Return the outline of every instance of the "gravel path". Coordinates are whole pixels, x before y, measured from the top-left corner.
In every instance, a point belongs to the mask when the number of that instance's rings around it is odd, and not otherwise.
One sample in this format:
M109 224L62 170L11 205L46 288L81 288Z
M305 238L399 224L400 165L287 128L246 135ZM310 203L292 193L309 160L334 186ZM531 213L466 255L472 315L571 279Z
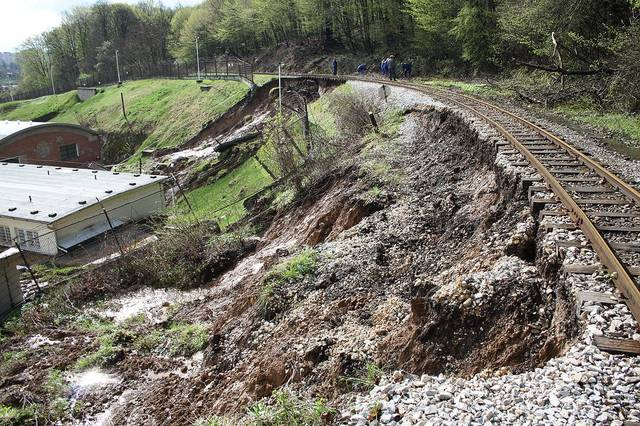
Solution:
M382 424L415 425L464 424L600 424L623 425L625 421L640 422L640 358L616 356L599 351L593 344L593 337L598 335L625 336L640 340L638 329L625 304L605 306L586 301L581 307L580 316L583 331L580 337L560 356L549 361L541 368L522 374L506 374L507 372L487 372L468 379L453 377L423 375L419 377L400 371L386 377L367 394L360 394L340 412L340 423L353 425ZM584 236L578 231L555 230L546 235L543 244L543 254L550 257L563 253L565 264L593 262L594 252L585 248L560 249L554 241L571 239L584 240ZM387 102L391 106L404 108L431 106L438 108L445 107L427 96L405 89L393 88ZM574 294L583 289L616 294L613 285L601 276L569 275L567 281ZM497 137L493 131L464 112L459 113L487 140ZM369 96L378 96L379 84L352 82L354 89ZM637 162L621 162L617 170L624 176L640 177ZM601 159L622 160L613 153L596 148L598 144L587 147L593 155ZM499 158L497 164L504 167L504 162ZM581 144L590 144L586 139L581 139ZM551 126L544 126L562 133Z

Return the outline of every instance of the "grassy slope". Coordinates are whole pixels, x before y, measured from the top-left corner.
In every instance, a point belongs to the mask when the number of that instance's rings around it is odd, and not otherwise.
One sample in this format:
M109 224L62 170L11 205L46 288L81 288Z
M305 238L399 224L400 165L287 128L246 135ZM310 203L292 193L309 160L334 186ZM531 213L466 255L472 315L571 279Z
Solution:
M105 132L120 132L126 130L128 125L122 114L120 92L124 95L127 117L133 132L148 134L140 149L175 147L195 136L207 122L219 116L242 99L248 92L247 86L240 82L228 81L207 82L214 85L209 92L202 92L196 82L183 80L142 80L125 83L121 88L112 87L82 103L77 104L55 118L53 121L77 123L87 122Z
M238 221L247 214L241 201L229 207L225 207L254 193L271 184L273 180L267 173L255 160L251 158L222 178L212 183L190 191L187 196L198 218L218 221L223 228ZM322 131L332 138L337 133L334 116L330 107L330 93L309 105L309 113L313 131ZM257 155L270 169L274 174L279 175L279 169L272 156L272 150L268 143L259 148ZM192 220L192 218L184 203L180 203L178 210L178 219ZM335 89L334 93L347 93L352 90L349 86L344 85ZM295 124L292 128L292 135L301 136L301 130Z
M609 141L612 148L636 159L640 159L640 116L615 112L599 112L589 105L577 102L555 107L552 111L575 122L590 125L602 131L611 133L627 140L621 141ZM487 84L463 82L451 80L435 79L423 81L424 84L437 87L454 88L471 95L498 96L504 96L509 97L514 95L509 90L505 90L498 86L492 86Z
M223 228L241 219L247 213L242 202L235 202L250 196L266 186L272 183L272 179L252 157L223 177L210 184L191 191L187 195L197 217L201 220L216 220ZM185 205L181 205L180 209L185 218L189 219L188 213L185 209Z
M232 81L206 81L213 86L209 92L203 92L194 81L182 80L154 80L127 81L121 88L114 86L106 87L104 91L84 102L79 102L75 91L59 95L0 105L0 119L17 120L32 120L47 114L57 114L51 121L86 125L102 132L116 134L129 131L147 136L138 150L171 147L175 147L195 136L206 123L216 118L238 102L248 93L248 87L243 83ZM122 115L120 93L124 95L129 125ZM134 155L133 161L137 160L138 155Z
M0 104L0 119L5 120L40 121L42 117L51 114L56 115L69 109L79 102L76 90L58 95L46 96L31 100L10 102Z

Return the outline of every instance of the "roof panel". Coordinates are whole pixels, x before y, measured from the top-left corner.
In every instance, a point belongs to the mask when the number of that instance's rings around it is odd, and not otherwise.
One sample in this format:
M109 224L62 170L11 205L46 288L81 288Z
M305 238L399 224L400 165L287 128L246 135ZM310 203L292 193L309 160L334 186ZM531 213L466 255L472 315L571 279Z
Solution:
M37 122L15 121L0 121L0 140L17 132L31 127L42 125L47 123Z
M97 197L101 201L146 185L163 181L167 176L143 175L84 169L78 169L9 163L0 163L0 216L46 223L51 223L77 211L97 203Z

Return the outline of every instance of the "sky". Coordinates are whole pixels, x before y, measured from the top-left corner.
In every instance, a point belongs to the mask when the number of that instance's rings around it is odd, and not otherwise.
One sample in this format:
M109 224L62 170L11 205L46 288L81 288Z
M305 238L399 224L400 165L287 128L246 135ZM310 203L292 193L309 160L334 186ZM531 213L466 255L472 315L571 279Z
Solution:
M14 52L27 38L51 29L60 23L64 12L69 10L76 6L84 6L94 4L96 0L0 0L0 52ZM164 5L173 7L179 4L186 5L200 4L203 0L161 0ZM111 3L121 2L133 4L139 0L107 0Z

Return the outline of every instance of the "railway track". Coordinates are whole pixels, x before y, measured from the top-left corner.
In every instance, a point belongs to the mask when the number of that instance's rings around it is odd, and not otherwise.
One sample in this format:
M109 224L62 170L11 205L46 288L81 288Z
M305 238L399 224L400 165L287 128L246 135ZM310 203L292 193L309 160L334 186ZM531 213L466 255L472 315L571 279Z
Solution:
M366 79L350 76L300 75L295 77L345 80L353 80L399 87L420 92L467 110L492 126L505 140L496 143L496 149L511 160L513 166L523 168L523 174L532 167L535 171L524 178L529 185L529 193L532 197L534 211L539 211L541 216L569 217L571 222L560 222L550 227L582 230L603 266L610 274L612 280L636 321L640 324L640 192L587 154L551 132L516 114L486 101L455 92L408 83ZM640 354L640 344L632 340L621 340L598 337L595 342L601 349L616 352ZM579 267L567 272L582 273L596 273L599 267L588 266L583 268ZM593 300L606 301L606 297L590 295Z

